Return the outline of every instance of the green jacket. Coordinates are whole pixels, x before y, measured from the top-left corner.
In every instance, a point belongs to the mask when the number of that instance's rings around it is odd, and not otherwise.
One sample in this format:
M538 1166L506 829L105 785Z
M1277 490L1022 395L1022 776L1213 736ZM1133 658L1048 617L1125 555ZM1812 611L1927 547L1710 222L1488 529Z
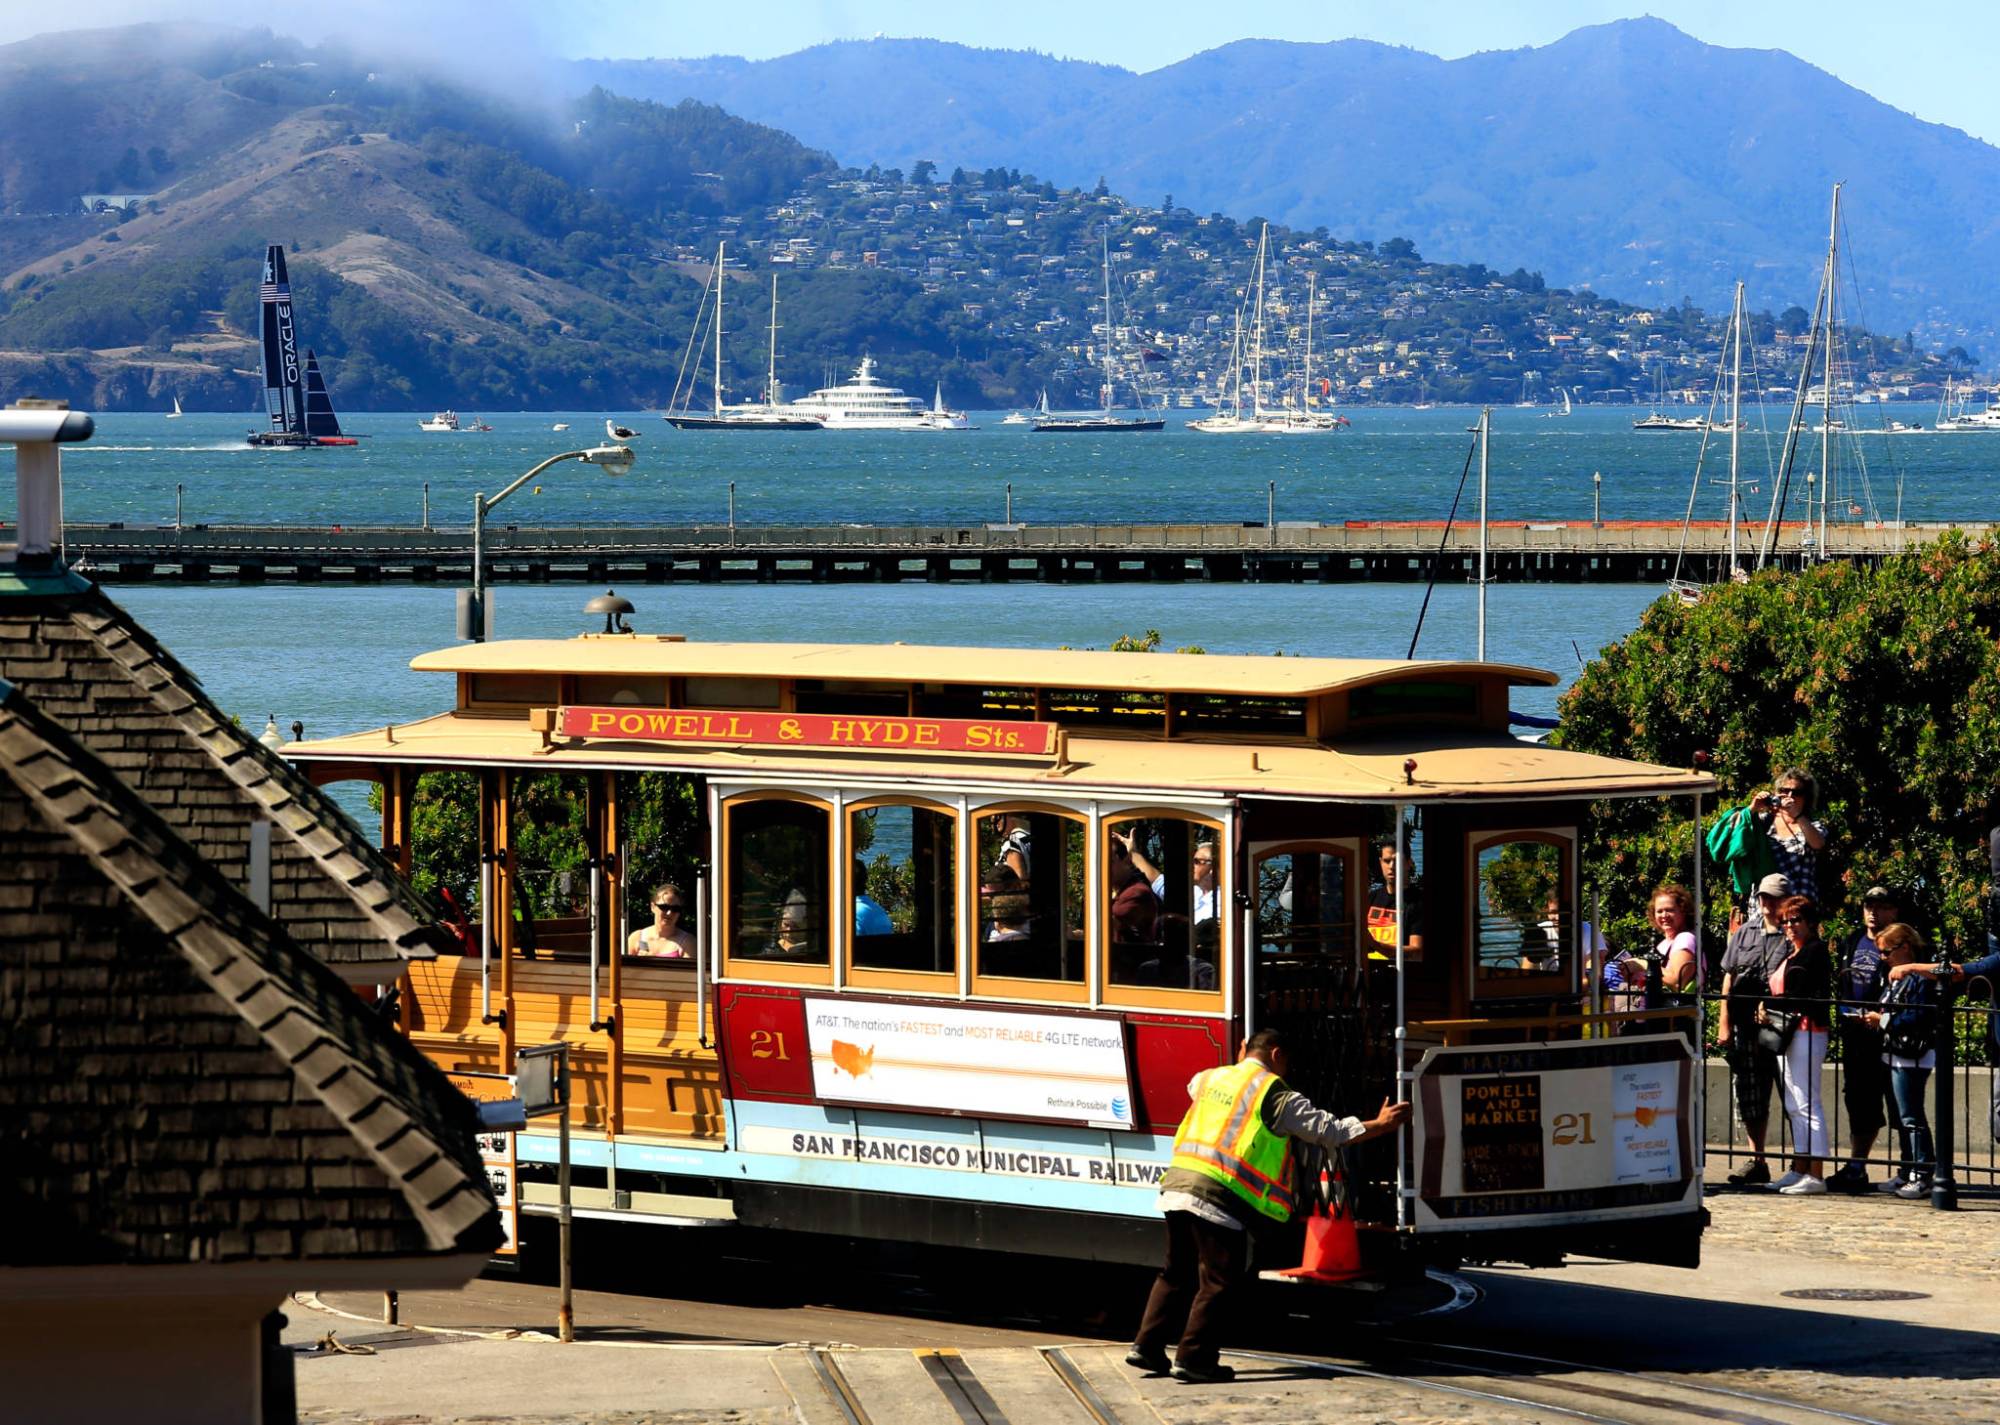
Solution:
M1764 877L1777 870L1768 835L1755 818L1750 807L1745 806L1721 815L1708 827L1704 840L1708 856L1727 870L1734 892L1739 899L1747 898Z

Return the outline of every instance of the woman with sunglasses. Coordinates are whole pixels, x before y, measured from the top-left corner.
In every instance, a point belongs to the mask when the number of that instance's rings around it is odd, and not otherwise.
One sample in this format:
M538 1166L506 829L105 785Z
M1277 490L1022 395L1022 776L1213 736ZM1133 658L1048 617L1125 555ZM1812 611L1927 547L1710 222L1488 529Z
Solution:
M1783 768L1777 775L1773 791L1757 793L1752 802L1753 814L1768 836L1777 870L1786 876L1795 894L1818 900L1817 873L1819 859L1827 844L1826 827L1813 817L1817 799L1816 781L1796 766Z
M1794 1026L1779 1058L1780 1081L1790 1121L1794 1152L1790 1170L1771 1185L1786 1196L1826 1193L1824 1161L1828 1151L1822 1072L1829 1042L1832 971L1830 954L1819 934L1819 916L1812 899L1795 894L1780 902L1775 914L1789 946L1789 956L1772 978L1772 994L1756 1011L1759 1026L1774 1026L1786 1015Z
M690 958L696 953L696 938L684 923L688 913L685 895L677 885L669 883L656 888L650 899L653 918L652 923L632 932L627 941L626 951L628 955L669 958Z

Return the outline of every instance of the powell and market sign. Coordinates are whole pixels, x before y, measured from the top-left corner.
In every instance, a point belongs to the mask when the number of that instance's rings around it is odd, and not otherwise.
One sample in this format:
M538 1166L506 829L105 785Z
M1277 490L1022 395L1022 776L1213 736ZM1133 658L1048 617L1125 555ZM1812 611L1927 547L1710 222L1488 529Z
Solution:
M1059 754L1061 729L1053 723L789 713L680 711L611 706L565 706L555 710L554 731L566 738L716 746L834 749L849 751L910 751L1046 758Z

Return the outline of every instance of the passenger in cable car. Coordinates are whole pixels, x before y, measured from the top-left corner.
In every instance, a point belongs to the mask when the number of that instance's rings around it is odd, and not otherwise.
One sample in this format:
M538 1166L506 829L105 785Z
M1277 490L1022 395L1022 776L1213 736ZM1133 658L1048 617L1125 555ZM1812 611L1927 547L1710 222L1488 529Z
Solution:
M775 958L816 959L822 957L809 903L803 891L793 889L781 907L771 953Z
M1215 848L1213 842L1203 841L1196 845L1191 856L1192 898L1190 920L1196 924L1217 917L1216 897L1217 889ZM1168 876L1145 853L1140 835L1140 826L1135 824L1131 831L1111 833L1113 842L1122 847L1133 863L1148 880L1155 897L1164 905L1168 899Z
M854 932L856 936L885 936L896 933L888 911L867 894L868 872L865 861L859 857L853 859L852 876L855 923Z
M1146 945L1159 943L1160 898L1154 891L1151 880L1135 862L1127 842L1114 835L1111 841L1107 880L1112 902L1111 911L1114 943L1122 945Z
M1394 841L1381 843L1377 853L1378 879L1371 884L1367 902L1367 920L1369 936L1379 952L1394 952L1398 937L1395 895L1397 849ZM1420 881L1413 876L1404 885L1404 915L1406 923L1403 934L1403 944L1407 954L1420 955L1423 947L1423 907Z
M696 952L696 936L686 927L687 901L680 887L670 882L655 889L650 898L653 921L628 935L626 954L645 957L686 958Z
M1003 864L997 867L990 882L981 888L983 897L987 897L991 918L985 939L992 943L1029 939L1029 900L1022 882L1010 866Z
M1032 834L1027 816L1007 812L1000 816L1001 837L998 861L1013 873L1020 885L1025 886L1031 878Z

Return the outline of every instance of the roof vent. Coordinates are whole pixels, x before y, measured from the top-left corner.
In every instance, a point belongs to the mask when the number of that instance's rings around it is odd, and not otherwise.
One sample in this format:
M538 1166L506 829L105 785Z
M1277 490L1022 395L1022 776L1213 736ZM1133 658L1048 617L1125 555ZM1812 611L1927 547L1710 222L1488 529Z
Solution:
M601 615L605 618L604 634L629 634L634 632L626 622L626 617L635 613L635 607L630 600L618 595L612 590L607 590L606 594L592 599L584 606L584 613L593 616Z

